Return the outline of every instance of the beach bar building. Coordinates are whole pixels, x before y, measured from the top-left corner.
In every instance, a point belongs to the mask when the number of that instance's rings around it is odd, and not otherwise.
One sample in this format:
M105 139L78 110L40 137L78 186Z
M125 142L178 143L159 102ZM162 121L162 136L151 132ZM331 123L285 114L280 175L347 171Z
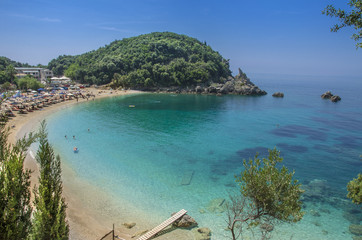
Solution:
M73 81L69 78L64 76L60 77L53 77L52 76L50 85L53 86L57 86L69 84Z

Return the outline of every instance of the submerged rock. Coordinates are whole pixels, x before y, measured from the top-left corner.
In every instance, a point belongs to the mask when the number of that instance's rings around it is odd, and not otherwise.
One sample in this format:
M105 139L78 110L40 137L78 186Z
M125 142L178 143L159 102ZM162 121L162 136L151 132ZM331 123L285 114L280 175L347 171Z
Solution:
M314 225L318 227L321 227L321 223L319 222L313 222Z
M137 223L131 222L127 223L123 223L124 226L129 229L133 228L136 224Z
M315 210L310 210L311 215L315 217L320 217L321 216L320 213Z
M186 214L185 214L178 220L173 223L173 226L181 228L192 228L197 226L198 224L192 217ZM174 213L170 216L172 216L177 213Z
M211 238L211 230L209 228L203 227L204 228L199 228L195 230L193 230L194 236L195 236L195 240L210 240Z
M208 211L214 213L223 213L226 209L225 199L223 198L218 198L211 200L208 205L207 208Z
M355 235L360 236L362 235L362 225L351 224L349 227L350 232Z
M344 211L343 216L343 217L351 223L354 224L359 224L362 220L362 214L360 209L351 207L353 208L348 208Z
M326 180L316 179L314 179L307 184L302 186L303 190L305 190L305 191L302 196L302 200L307 201L323 201L328 197L330 188L329 187Z
M260 228L265 231L268 232L269 232L273 231L274 227L272 224L271 224L264 223L260 225Z

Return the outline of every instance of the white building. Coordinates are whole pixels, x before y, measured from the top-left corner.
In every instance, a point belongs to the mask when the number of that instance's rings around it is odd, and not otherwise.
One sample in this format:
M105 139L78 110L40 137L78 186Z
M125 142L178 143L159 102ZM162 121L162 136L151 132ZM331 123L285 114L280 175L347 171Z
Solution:
M51 80L51 86L55 86L60 85L70 84L72 82L70 78L64 76L59 78L57 77L52 77Z
M17 72L16 76L19 78L26 77L24 76L29 75L37 79L37 80L45 83L47 79L53 77L53 73L51 70L42 68L30 68L20 67L16 67L15 69Z

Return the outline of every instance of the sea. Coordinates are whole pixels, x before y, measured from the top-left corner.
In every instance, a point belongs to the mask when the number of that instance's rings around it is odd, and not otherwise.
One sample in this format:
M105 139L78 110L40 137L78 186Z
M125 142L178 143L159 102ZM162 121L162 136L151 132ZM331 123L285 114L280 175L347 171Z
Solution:
M362 216L361 208L353 204L346 196L346 184L362 171L362 77L272 75L268 74L256 74L250 79L262 89L268 92L266 96L208 95L162 93L145 93L106 98L75 105L51 115L47 121L50 142L65 164L71 167L78 178L100 188L124 205L128 203L142 212L152 214L152 221L159 224L173 213L185 208L201 227L207 227L212 231L211 239L232 239L227 227L227 216L226 205L232 196L238 195L240 187L234 180L243 170L243 161L259 154L259 158L267 157L269 149L278 149L283 159L282 165L295 172L294 178L300 182L305 192L302 197L304 216L300 223L276 223L268 236L272 239L350 239L354 236L349 230L350 224L361 224ZM259 227L249 228L244 226L244 239L260 239ZM343 99L336 103L320 98L327 90ZM271 97L274 92L284 92L284 98ZM78 153L73 152L74 147L78 148Z

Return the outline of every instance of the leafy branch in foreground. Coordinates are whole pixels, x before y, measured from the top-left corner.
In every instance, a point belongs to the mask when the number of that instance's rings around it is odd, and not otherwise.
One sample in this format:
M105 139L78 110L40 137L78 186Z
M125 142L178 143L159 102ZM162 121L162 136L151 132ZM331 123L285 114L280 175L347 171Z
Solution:
M294 171L290 172L285 166L279 168L275 165L282 162L283 158L280 157L280 153L277 149L269 150L269 156L260 160L257 155L253 159L243 161L244 171L241 172L240 176L236 176L236 181L240 186L240 196L232 197L227 209L228 219L228 228L231 232L233 240L237 239L242 233L243 224L247 224L250 227L260 226L264 238L267 229L272 227L269 223L274 220L278 220L284 222L297 222L301 220L304 214L301 210L303 205L300 199L302 193L301 186L297 180L293 180Z
M347 3L352 9L349 13L344 10L339 9L337 10L334 6L330 5L327 6L322 12L322 14L333 17L337 17L341 23L337 24L333 27L331 29L332 32L336 32L340 29L348 26L352 26L358 32L354 34L353 33L352 37L356 42L357 40L356 47L358 48L362 48L362 43L357 41L359 41L362 39L362 0L351 0Z

